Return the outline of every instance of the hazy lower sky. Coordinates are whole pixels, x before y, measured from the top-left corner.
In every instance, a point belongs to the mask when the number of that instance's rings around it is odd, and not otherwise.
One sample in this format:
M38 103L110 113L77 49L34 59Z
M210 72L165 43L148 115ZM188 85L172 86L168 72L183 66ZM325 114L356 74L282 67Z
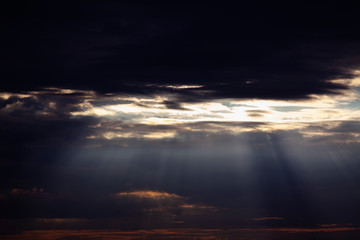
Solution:
M224 2L204 3L121 1L5 1L1 3L0 140L0 239L48 240L81 239L301 239L359 239L360 231L360 44L359 5L354 2L331 4L292 2L285 4L262 2L230 4Z

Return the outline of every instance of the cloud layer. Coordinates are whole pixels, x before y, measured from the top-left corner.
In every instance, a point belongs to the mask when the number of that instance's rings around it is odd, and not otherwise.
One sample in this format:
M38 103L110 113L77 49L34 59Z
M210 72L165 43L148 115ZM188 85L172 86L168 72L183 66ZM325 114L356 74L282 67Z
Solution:
M20 11L14 11L17 5L5 4L4 9L5 24L4 29L1 79L4 79L3 89L8 91L37 89L45 87L71 88L93 90L104 93L115 92L146 95L159 93L178 94L178 101L191 102L223 98L298 99L308 98L313 94L335 94L348 87L333 80L353 78L360 65L359 53L360 49L356 5L343 8L337 4L298 4L294 6L281 6L264 3L245 4L239 7L226 5L186 3L136 4L107 1L100 3L82 3L74 4L41 2L23 5ZM201 87L189 88L170 87L178 85L192 85ZM172 108L179 108L172 103L168 103Z

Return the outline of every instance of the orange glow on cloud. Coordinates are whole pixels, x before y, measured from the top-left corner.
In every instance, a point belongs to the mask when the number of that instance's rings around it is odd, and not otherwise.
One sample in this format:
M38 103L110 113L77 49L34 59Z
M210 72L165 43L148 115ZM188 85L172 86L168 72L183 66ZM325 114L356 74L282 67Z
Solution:
M182 198L182 197L176 194L174 194L163 192L159 192L147 190L143 191L139 191L125 192L120 192L113 195L116 197L123 198L121 197L129 198L133 198L152 199L158 199L156 200L163 199L178 198Z

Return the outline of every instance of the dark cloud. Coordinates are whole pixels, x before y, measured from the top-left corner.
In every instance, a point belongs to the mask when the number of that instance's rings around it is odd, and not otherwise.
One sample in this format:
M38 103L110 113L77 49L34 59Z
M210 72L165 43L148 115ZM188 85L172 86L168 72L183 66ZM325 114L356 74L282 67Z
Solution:
M188 110L185 108L183 108L179 102L171 101L164 101L165 106L170 109L183 110Z
M309 97L310 94L332 94L348 87L329 82L329 80L353 77L352 70L359 68L359 26L357 22L357 4L342 5L329 3L325 5L298 3L294 5L280 5L257 2L240 6L209 4L164 3L138 4L123 2L105 1L101 3L89 2L68 3L37 1L31 4L18 5L4 3L2 49L2 68L3 90L14 91L36 89L43 87L53 87L89 89L101 92L117 92L137 94L177 93L182 101L200 101L205 99L224 98L298 99ZM196 84L204 87L196 89L171 89L162 87L162 84ZM179 105L169 101L168 107L179 109Z
M270 113L269 111L261 110L247 110L245 111L248 115L249 116L253 118L262 117L264 117L264 114L269 113Z

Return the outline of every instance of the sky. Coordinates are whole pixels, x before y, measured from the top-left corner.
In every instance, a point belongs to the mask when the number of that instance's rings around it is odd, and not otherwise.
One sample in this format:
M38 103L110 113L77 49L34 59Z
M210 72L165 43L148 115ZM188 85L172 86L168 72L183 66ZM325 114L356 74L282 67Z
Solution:
M360 235L360 29L358 18L360 5L355 1L332 3L293 1L282 3L255 1L235 5L225 2L214 3L173 1L1 1L0 6L1 15L0 65L0 239L48 240L91 239L250 239L358 239Z

